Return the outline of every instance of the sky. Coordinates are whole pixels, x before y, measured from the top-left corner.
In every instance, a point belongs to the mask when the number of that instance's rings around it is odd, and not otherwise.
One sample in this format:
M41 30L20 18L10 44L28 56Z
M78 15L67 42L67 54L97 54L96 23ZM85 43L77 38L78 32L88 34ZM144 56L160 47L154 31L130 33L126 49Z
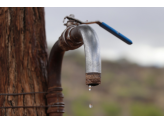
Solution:
M133 41L133 45L128 45L102 28L96 24L89 24L96 32L98 36L100 44L100 50L102 59L106 59L114 61L124 58L131 62L136 63L142 66L151 66L164 67L164 15L164 7L45 7L45 12L46 34L47 42L50 47L57 41L61 34L66 28L63 24L64 17L69 15L74 14L76 18L82 21L94 21L98 20L104 22L118 31ZM84 46L83 46L78 50L84 54Z

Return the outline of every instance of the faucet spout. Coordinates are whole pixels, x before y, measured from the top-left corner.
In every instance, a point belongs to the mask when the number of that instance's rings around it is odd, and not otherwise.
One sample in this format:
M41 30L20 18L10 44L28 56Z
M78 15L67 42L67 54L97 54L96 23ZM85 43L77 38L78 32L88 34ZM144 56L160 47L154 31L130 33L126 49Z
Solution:
M73 37L77 37L84 43L84 47L86 60L86 84L89 85L95 86L100 84L101 82L101 64L100 49L98 37L96 33L90 26L86 25L80 25L73 29L72 30L70 35Z

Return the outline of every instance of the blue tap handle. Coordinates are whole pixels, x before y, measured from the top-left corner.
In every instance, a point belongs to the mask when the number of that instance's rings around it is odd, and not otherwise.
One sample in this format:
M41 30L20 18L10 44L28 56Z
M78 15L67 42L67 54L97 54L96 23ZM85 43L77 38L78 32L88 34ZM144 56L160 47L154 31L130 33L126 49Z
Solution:
M100 26L106 30L114 35L118 38L122 40L123 41L128 44L132 44L132 41L117 31L105 23L103 22L98 25Z

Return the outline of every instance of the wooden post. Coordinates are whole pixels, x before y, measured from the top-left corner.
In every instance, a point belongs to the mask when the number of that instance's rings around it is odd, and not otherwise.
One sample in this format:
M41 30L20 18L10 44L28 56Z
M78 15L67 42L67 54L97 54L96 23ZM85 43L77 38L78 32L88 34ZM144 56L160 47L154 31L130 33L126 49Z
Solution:
M14 7L8 8L2 7L0 10L0 93L12 93L35 92L40 92L47 91L47 61L48 57L47 52L47 46L45 32L44 8L33 8L35 7L23 8ZM0 96L0 107L9 106L35 106L46 105L46 101L45 94L28 94L30 95L6 96ZM10 108L6 109L0 109L0 115L4 116L5 115L9 116L13 115L17 116L28 115L35 116L39 115L40 116L47 115L46 108Z

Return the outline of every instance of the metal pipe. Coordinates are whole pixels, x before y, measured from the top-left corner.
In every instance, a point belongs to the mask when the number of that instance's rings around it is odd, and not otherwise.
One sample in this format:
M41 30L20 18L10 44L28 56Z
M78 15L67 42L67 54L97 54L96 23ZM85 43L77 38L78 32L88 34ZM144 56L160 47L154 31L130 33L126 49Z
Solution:
M91 85L93 86L97 85L101 83L101 60L100 53L99 42L98 37L96 33L90 26L86 25L79 25L71 31L71 36L79 36L79 39L77 40L82 40L84 44L85 53L86 63L86 83L87 85Z
M62 103L63 101L63 97L64 97L62 93L61 82L61 69L63 56L65 51L63 51L59 45L59 41L57 41L54 45L52 49L49 57L48 68L48 92L52 92L46 95L47 100L47 104L49 105L53 105L55 103ZM49 107L47 111L47 112L49 115L50 116L62 116L62 115L64 112L64 107L59 107L59 106L57 107Z
M61 73L62 61L65 51L77 49L78 48L84 44L85 49L86 63L86 84L89 85L97 85L101 83L101 65L100 52L99 47L98 38L95 32L92 28L87 25L82 25L76 26L78 25L72 25L67 28L62 34L59 38L59 39L54 45L50 53L48 64L48 92L52 92L46 95L48 105L52 105L55 103L63 103L63 97L61 85ZM62 115L64 111L64 107L60 106L61 107L49 107L47 111L48 114L52 116L55 115Z

